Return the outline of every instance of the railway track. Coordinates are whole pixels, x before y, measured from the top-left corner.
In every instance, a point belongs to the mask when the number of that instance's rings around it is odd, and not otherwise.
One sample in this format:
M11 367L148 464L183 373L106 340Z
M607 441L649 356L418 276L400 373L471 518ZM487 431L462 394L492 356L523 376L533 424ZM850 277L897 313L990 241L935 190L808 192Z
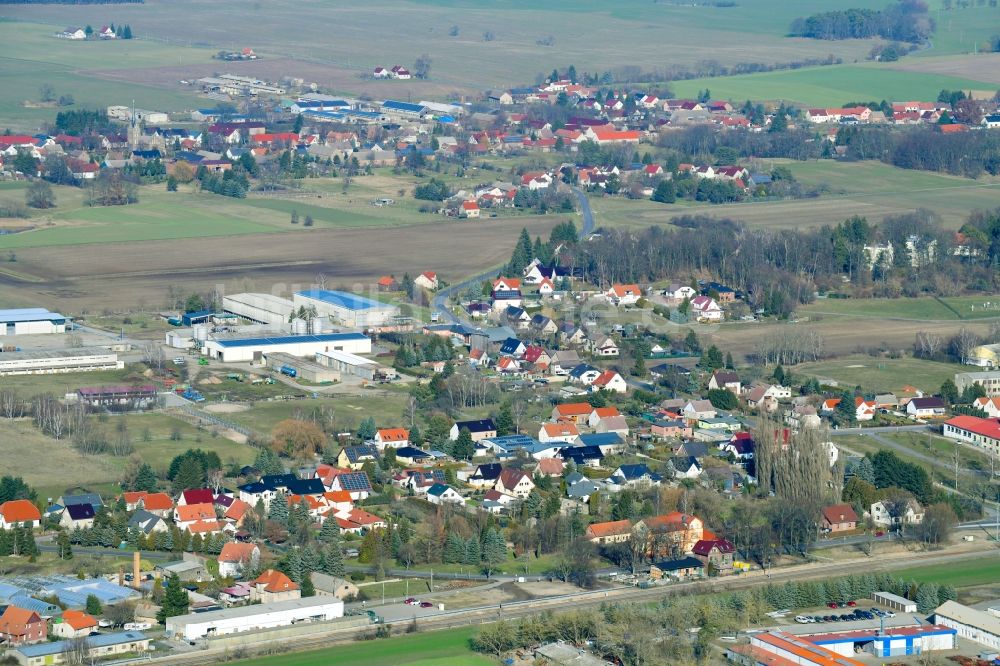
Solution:
M439 631L519 618L549 610L556 611L598 606L606 602L638 602L654 600L670 595L733 591L770 583L825 578L849 573L858 560L803 565L774 571L769 574L759 573L742 576L680 583L645 589L623 587L583 592L452 611L416 620L420 631ZM955 553L905 553L863 560L865 572L880 572L909 567L948 563L981 558L990 551L976 549ZM214 648L151 659L148 663L166 666L198 666L223 662L239 649L252 653L274 643L248 643L240 648ZM294 643L294 652L314 650L355 642L359 628L334 629L319 636L287 638L280 643ZM396 623L397 633L405 631L405 623Z

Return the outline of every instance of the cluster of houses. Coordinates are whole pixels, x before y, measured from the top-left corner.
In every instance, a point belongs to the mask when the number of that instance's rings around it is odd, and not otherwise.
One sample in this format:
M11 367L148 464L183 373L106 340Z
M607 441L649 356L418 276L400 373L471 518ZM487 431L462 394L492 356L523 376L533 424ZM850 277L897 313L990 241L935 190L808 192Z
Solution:
M375 67L373 73L373 78L378 79L386 79L409 80L412 78L410 71L406 67L399 65L395 65L390 68L386 68L382 66Z
M89 38L105 40L113 40L119 38L115 30L112 26L104 25L99 30L95 31L89 36L84 28L72 26L68 27L61 31L56 33L56 37L63 39L76 40L85 40Z

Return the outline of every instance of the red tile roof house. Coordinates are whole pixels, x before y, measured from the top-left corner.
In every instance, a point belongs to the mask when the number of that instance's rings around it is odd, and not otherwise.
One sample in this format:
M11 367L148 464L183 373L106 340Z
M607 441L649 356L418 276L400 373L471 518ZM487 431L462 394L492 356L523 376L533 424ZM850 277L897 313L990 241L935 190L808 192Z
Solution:
M822 511L822 520L823 528L832 533L856 530L858 517L850 504L843 503L825 507Z
M627 541L631 538L632 532L632 525L630 520L623 520L595 523L590 525L586 528L585 537L594 544L601 545Z
M223 547L218 557L219 575L223 577L237 576L242 569L255 567L260 558L260 549L256 544L248 543L228 542Z
M17 526L23 526L28 523L32 528L36 528L40 526L41 513L36 506L28 500L24 499L7 501L0 505L0 529L10 529Z
M67 639L72 638L89 636L90 632L98 630L98 621L92 616L84 612L76 610L65 610L62 615L61 622L57 620L53 620L52 634Z
M707 567L711 567L711 573L718 575L724 575L732 572L735 549L734 545L725 539L702 539L695 544L692 550L693 556L705 563Z
M36 612L24 609L12 605L7 607L0 619L0 638L7 646L30 644L45 641L47 637L47 623Z

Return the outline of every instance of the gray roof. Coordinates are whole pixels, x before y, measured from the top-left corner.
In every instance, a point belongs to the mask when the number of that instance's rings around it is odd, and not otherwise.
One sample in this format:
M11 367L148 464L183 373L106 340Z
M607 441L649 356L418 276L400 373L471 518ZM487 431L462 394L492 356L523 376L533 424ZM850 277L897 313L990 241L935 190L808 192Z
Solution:
M935 610L935 619L939 616L949 618L957 622L1000 637L1000 618L988 613L971 608L950 600L947 600Z
M136 631L92 635L87 638L87 643L90 648L107 647L122 644L150 640L144 633ZM32 658L60 654L71 650L72 640L64 640L17 647L15 650L26 657Z
M320 596L287 600L278 602L231 608L201 613L194 613L168 618L167 623L175 632L189 624L197 624L228 619L243 618L248 618L264 614L296 609L318 608L334 604L344 604L338 599Z

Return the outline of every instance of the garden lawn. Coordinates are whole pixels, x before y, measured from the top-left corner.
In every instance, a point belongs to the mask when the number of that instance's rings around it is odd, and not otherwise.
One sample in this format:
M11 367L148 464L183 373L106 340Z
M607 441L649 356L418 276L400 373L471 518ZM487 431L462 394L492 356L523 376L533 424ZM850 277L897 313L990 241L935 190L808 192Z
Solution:
M357 664L367 666L434 666L438 665L469 666L490 666L496 664L494 660L472 651L469 640L479 631L471 627L452 630L440 631L382 639L303 653L271 656L239 662L235 662L235 666L327 666L331 664Z

